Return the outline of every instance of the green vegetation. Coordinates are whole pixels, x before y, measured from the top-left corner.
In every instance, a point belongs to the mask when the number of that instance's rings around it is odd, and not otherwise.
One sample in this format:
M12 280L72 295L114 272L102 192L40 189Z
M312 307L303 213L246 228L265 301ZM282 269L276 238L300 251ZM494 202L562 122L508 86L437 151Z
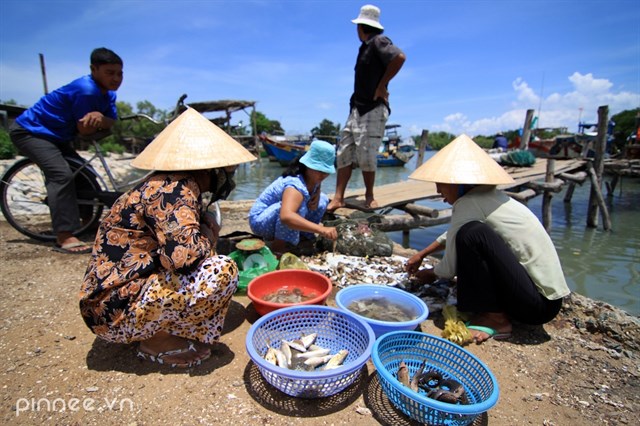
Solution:
M0 159L12 159L17 155L17 151L15 147L11 141L9 135L7 131L1 128L0 129Z
M311 129L311 134L315 137L333 143L337 143L340 133L341 128L340 123L334 123L327 119L323 119L318 126Z
M613 135L614 139L612 149L612 153L616 153L622 151L628 142L628 139L631 135L636 134L640 122L637 121L640 113L640 107L632 110L626 110L612 116L611 118L615 123Z

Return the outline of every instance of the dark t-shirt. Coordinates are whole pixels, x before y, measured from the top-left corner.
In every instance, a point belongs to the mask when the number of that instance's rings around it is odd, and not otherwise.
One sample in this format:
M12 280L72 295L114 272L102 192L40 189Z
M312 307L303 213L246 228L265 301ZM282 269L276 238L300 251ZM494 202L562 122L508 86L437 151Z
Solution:
M389 109L389 105L382 99L374 100L375 91L390 62L399 54L402 53L401 49L394 45L389 38L383 35L376 35L361 44L357 58L355 68L354 92L350 100L350 108L356 107L362 116L373 109L377 106L384 103Z

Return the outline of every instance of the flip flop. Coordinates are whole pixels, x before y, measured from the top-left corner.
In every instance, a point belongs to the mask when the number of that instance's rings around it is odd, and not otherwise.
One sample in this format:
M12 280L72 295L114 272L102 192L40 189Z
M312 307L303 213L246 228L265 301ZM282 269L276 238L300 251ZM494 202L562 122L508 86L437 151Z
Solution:
M501 333L490 327L483 326L477 325L471 325L467 322L466 327L469 329L474 330L485 333L495 340L503 340L507 339L511 337L511 332L505 333Z
M155 355L150 354L139 349L136 356L141 359L146 360L160 364L165 365L164 358L168 356L181 355L190 352L197 352L194 342L189 342L188 347L180 349L170 350L165 352L161 352ZM212 355L209 351L206 355L199 359L184 363L178 363L166 364L173 368L190 368L201 364L201 362L207 359Z
M53 249L55 251L67 254L84 254L89 253L93 250L91 246L83 242L68 243L70 244L61 245L56 243ZM78 247L86 247L81 250L71 250Z

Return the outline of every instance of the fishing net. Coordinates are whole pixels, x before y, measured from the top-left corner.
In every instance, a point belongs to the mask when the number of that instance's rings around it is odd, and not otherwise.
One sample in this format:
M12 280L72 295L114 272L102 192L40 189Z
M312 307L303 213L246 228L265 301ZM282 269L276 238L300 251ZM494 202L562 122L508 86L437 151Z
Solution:
M507 153L500 156L500 164L519 167L529 167L535 164L536 158L531 152L523 150L517 150L515 151L510 151Z
M341 253L346 255L363 257L380 256L391 256L393 251L393 241L383 232L376 228L381 219L379 215L371 215L367 217L357 218L353 217L348 219L344 218L323 222L324 226L337 227L338 238L336 241L320 238L319 245L323 250Z

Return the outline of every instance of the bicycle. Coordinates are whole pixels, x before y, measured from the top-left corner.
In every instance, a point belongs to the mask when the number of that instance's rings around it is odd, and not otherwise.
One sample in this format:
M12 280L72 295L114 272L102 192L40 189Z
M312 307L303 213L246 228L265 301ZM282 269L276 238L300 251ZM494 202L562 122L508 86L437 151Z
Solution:
M15 162L4 174L0 182L0 210L9 224L22 234L39 241L55 241L57 235L53 232L44 175L37 164L26 157ZM73 235L78 236L96 228L106 207L111 207L115 201L124 191L145 179L150 173L139 178L122 182L117 182L106 160L98 141L109 135L108 131L85 138L94 146L95 152L89 159L65 157L73 172L78 204L80 210L81 226ZM179 99L173 114L168 120L158 121L144 114L136 114L120 117L121 121L144 119L160 125L166 125L176 118L184 108L184 101L188 95L184 94ZM110 185L91 164L97 157L101 162Z

